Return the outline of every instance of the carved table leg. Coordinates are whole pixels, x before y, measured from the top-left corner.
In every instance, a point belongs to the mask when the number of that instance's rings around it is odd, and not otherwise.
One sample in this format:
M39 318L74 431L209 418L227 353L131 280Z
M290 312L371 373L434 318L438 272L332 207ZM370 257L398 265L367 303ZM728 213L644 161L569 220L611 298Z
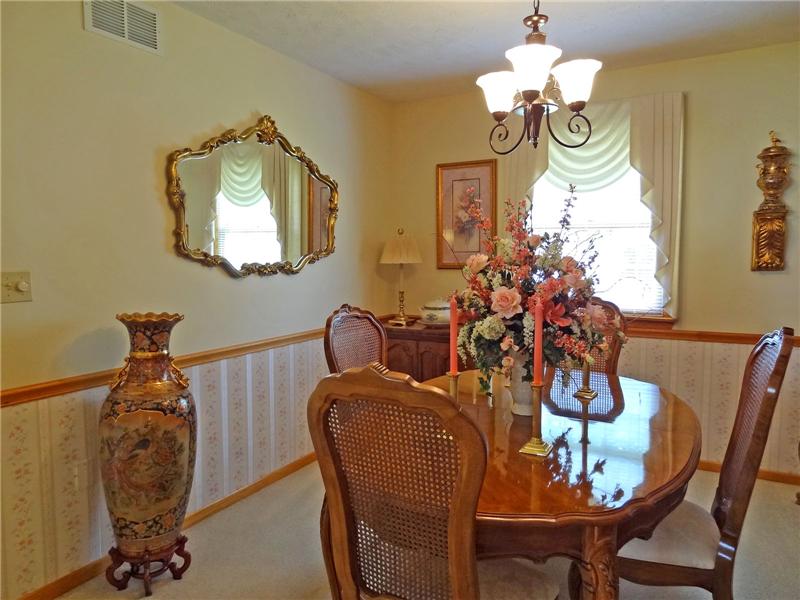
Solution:
M579 564L582 581L582 600L617 600L619 596L619 582L616 561L617 542L615 526L587 526L584 530L583 537L582 558Z
M568 588L570 600L581 600L582 577L578 561L572 561L568 573Z

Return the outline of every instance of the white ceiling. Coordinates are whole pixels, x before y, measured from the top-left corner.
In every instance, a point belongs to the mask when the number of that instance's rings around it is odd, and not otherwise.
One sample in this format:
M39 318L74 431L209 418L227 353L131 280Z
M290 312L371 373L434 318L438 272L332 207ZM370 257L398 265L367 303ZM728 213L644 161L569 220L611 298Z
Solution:
M440 1L414 2L256 1L179 2L184 8L355 86L390 100L400 101L452 94L474 88L475 77L488 71L509 68L503 54L508 48L523 43L526 31L521 18L533 12L529 2L462 2ZM540 12L549 15L548 42L565 50L562 59L593 57L603 61L607 70L768 45L800 39L800 1L725 1L559 2L542 0Z

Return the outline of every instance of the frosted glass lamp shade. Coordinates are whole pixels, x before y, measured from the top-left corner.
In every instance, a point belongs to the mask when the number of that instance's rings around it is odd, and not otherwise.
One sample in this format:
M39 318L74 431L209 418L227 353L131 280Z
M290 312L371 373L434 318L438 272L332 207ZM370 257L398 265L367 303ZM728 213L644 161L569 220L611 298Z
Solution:
M530 91L542 91L546 85L552 64L561 56L562 50L554 46L545 44L532 43L512 48L505 53L506 58L513 64L517 87L521 92Z
M602 66L602 62L592 59L579 59L566 62L552 68L552 73L559 85L564 102L568 105L579 103L586 103L590 98L595 74Z
M418 246L416 240L411 236L405 235L402 229L398 231L398 235L386 242L379 262L382 264L414 264L422 262Z
M513 106L514 100L514 96L517 92L516 79L514 73L510 71L501 71L497 72L493 72L483 75L476 80L476 84L482 88L488 109L490 113L508 113Z

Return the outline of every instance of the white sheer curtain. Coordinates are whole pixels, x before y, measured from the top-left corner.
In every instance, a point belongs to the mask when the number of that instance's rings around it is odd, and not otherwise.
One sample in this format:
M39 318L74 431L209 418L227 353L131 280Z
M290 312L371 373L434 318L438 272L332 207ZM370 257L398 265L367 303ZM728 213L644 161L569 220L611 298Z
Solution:
M683 117L683 93L678 92L631 98L631 141L630 148L631 164L642 176L642 202L650 209L652 216L650 236L658 248L656 278L664 290L666 301L664 311L674 317L678 316L678 272L680 237L679 233L682 199Z
M265 153L263 159L263 173L262 186L270 201L272 214L276 221L278 239L281 245L281 260L296 261L302 254L303 232L303 221L302 192L304 171L300 162L284 153L280 148L273 145L270 152Z

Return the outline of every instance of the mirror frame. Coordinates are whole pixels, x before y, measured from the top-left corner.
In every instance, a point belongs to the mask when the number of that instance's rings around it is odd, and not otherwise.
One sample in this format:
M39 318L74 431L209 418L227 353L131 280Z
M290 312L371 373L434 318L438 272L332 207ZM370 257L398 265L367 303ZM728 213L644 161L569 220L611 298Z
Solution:
M233 128L206 141L196 151L189 148L176 150L169 155L167 165L167 194L176 218L176 225L173 232L175 237L175 249L179 255L210 267L221 266L227 273L236 278L242 278L254 273L263 276L281 273L296 274L305 266L333 253L335 249L334 229L338 214L339 199L337 182L327 175L321 173L318 167L302 150L299 146L292 146L285 136L278 131L275 121L268 115L263 115L255 125L238 132ZM209 253L197 248L191 248L188 243L188 226L186 220L185 192L182 188L178 168L182 161L199 159L209 156L214 150L230 143L240 143L250 138L254 135L259 144L270 145L277 143L284 152L301 162L308 170L310 175L328 186L331 190L327 226L327 247L303 255L296 263L285 261L267 264L259 263L245 263L238 269L225 258L219 255Z

